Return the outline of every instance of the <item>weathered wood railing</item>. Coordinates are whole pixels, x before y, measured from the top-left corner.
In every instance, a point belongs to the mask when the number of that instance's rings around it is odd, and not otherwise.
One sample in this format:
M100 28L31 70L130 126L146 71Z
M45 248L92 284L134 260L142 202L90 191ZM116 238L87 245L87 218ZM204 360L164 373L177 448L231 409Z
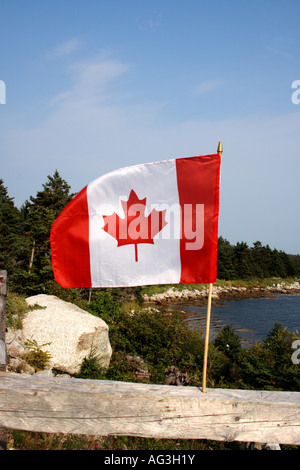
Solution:
M0 371L6 371L6 357L5 342L6 320L6 284L7 272L0 269Z
M208 389L205 394L196 387L156 385L94 380L53 378L0 372L0 426L8 428L36 431L99 435L128 435L161 438L187 438L250 442L267 442L300 445L300 392L278 392L218 389Z
M0 270L0 373L6 370L6 360L7 362L6 353L5 343L6 321L6 288L7 272L3 270ZM0 450L4 450L6 448L7 434L5 429L0 427Z

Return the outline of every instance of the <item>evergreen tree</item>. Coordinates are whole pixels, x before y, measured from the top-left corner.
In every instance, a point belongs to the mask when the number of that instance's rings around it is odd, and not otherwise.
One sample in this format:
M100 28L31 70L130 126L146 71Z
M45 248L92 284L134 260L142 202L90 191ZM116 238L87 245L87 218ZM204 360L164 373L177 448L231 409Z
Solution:
M255 276L255 267L253 259L252 254L247 244L248 243L243 242L239 243L239 241L234 248L234 265L237 276L240 279L246 279Z
M265 277L265 271L263 255L264 251L264 246L263 248L261 241L257 241L253 243L253 247L251 248L252 256L253 261L255 266L255 274L256 276L261 278Z
M297 255L287 255L289 259L289 261L296 276L299 277L300 277L300 256L299 254Z
M272 253L270 268L270 274L271 276L280 277L287 277L287 271L284 260L281 254L278 250L274 249L273 248Z
M281 259L285 269L285 277L294 276L296 275L296 271L295 267L292 262L291 258L284 252L283 251L279 251L279 255Z
M218 333L213 343L217 348L221 351L233 362L238 362L242 349L241 345L241 341L239 337L236 333L232 326L233 325L227 325Z
M271 390L281 390L298 391L300 386L300 370L299 365L294 365L291 359L292 344L294 340L298 339L296 332L289 332L279 323L275 323L274 327L268 334L266 339L254 345L245 353L240 365L240 372L243 382L247 388Z
M217 276L219 279L230 280L235 279L236 275L235 268L233 264L234 254L234 249L227 240L222 237L219 237L218 242L218 249L217 272Z
M56 170L53 176L48 176L48 180L43 186L43 190L38 192L36 197L31 196L29 201L26 201L21 210L24 218L25 231L28 241L27 260L28 274L26 282L31 291L39 291L45 288L45 284L48 280L53 279L50 248L50 233L51 227L54 221L73 196L70 193L70 187L66 181L62 179L57 170Z
M273 275L272 272L272 251L269 245L267 244L268 245L262 247L262 254L261 252L263 271L263 276L265 277L269 277Z

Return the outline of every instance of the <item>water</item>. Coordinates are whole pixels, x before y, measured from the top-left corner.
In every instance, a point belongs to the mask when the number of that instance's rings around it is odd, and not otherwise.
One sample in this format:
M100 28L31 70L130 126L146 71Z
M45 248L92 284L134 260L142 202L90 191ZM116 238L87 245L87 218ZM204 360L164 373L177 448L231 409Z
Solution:
M287 327L288 331L298 331L300 335L300 295L287 295L285 294L266 298L252 298L237 300L223 301L213 302L212 306L210 328L210 340L213 340L217 333L226 325L231 325L239 336L243 346L248 346L256 342L265 339L274 326L275 322L281 323L283 327ZM180 309L185 312L185 320L189 327L198 329L205 332L206 320L206 306L195 303L180 305Z

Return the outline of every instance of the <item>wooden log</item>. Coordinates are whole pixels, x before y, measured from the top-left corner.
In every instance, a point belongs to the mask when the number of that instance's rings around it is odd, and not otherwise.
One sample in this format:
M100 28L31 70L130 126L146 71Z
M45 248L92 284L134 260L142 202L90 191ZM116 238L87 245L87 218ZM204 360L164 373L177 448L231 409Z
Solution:
M0 372L5 372L6 370L7 358L5 341L6 323L6 290L7 272L4 270L0 270ZM0 450L5 450L7 441L7 434L6 429L0 428Z
M6 286L7 272L3 270L0 270L0 371L6 371L6 353L5 342L6 322Z
M208 389L204 395L200 388L194 387L143 384L93 380L53 378L3 372L0 376L0 425L8 428L34 431L98 435L125 435L160 438L210 439L215 440L251 442L271 442L277 444L289 444L300 445L300 392L279 392L218 389Z

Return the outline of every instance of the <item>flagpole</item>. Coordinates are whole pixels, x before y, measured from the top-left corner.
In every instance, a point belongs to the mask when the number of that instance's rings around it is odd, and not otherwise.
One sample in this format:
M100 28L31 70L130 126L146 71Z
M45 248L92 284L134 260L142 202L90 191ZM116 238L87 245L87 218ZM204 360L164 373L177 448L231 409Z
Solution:
M206 394L206 388L207 370L208 350L209 340L210 320L211 314L212 292L213 283L209 283L208 290L208 300L207 309L206 326L205 341L204 354L203 373L202 392ZM218 145L217 153L221 156L223 151L222 144L221 140Z

